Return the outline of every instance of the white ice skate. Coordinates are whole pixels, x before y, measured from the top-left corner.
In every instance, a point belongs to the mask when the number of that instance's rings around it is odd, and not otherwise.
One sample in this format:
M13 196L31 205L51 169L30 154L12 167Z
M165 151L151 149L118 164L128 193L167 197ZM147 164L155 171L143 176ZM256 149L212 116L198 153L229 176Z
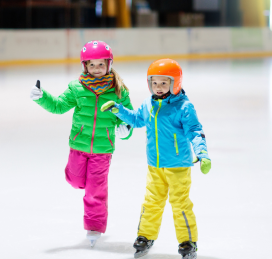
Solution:
M91 247L93 247L96 243L97 240L101 237L101 233L97 231L95 231L87 230L87 237L90 241L91 243Z

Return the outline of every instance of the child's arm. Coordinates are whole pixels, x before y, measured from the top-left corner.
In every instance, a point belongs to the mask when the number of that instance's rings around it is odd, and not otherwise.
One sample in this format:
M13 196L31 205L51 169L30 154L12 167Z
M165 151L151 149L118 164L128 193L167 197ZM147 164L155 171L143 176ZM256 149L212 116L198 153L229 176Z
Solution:
M132 135L133 131L133 128L125 122L121 120L121 119L117 117L118 118L117 122L117 126L116 137L117 135L120 139L125 140L129 139ZM130 100L129 96L129 92L123 88L122 94L122 98L120 99L120 103L125 107L131 110L133 110L133 107Z
M110 111L114 114L120 119L130 125L134 128L139 128L145 126L145 124L143 116L143 104L137 111L133 110L130 110L124 107L123 105L115 103L114 101L109 101L102 106L101 109L102 112L106 111Z
M197 157L199 161L203 162L201 169L203 173L208 173L208 172L210 168L210 165L208 165L209 169L208 170L203 169L202 167L206 165L206 159L210 160L207 149L206 140L204 133L202 129L202 126L199 121L195 110L193 105L191 103L187 103L182 109L183 113L182 111L181 121L186 137L189 139L192 144L195 154ZM207 162L210 164L210 161Z
M57 97L52 96L52 95L43 89L42 90L42 97L34 101L42 107L49 112L56 114L62 114L68 111L76 106L76 100L75 95L72 90L71 86L69 86L67 90L64 93Z

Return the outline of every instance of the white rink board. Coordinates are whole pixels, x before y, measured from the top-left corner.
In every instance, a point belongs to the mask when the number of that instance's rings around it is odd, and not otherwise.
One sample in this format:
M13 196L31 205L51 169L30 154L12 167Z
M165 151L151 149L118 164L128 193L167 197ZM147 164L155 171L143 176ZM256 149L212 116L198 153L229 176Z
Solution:
M149 55L172 54L186 54L188 51L187 30L182 30L178 31L175 29L118 29L114 30L110 29L91 29L87 30L69 30L69 58L78 58L79 54L79 51L86 42L93 40L101 40L107 42L111 47L115 56L126 56Z
M45 59L43 60L52 59L62 59L67 57L67 33L65 30L0 30L0 60L26 60Z
M186 30L188 31L189 53L226 53L230 52L232 47L231 44L231 33L230 29L226 28L208 28L198 29L200 28L192 29L194 28Z
M115 57L162 55L177 55L199 53L230 53L272 51L272 33L269 29L249 28L149 28L137 29L92 29L50 30L0 30L0 61L33 60L53 60L75 58L79 58L80 50L85 43L92 40L101 40L107 42L112 48Z
M264 46L263 45L264 49L264 50L269 51L271 51L272 49L272 32L269 30L263 29L262 31Z
M264 41L268 39L263 38L263 33L261 29L253 28L232 28L231 31L232 50L233 52L240 51L261 51L265 49L264 47L265 43ZM270 31L270 35L272 35Z

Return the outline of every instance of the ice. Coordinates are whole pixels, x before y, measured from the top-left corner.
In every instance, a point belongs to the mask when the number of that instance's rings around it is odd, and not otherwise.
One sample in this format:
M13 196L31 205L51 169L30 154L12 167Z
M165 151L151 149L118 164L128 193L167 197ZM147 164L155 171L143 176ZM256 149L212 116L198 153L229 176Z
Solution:
M145 129L136 129L131 139L127 141L117 140L109 176L109 216L107 232L97 242L93 249L86 237L86 232L83 228L83 191L74 189L65 181L64 173L69 151L68 142L73 110L61 116L50 114L29 99L30 90L39 78L42 87L55 95L62 94L70 81L78 78L81 68L80 64L64 65L9 66L0 68L0 160L1 164L0 199L1 208L0 221L0 247L1 258L14 259L47 259L98 258L125 259L132 258L135 251L132 246L137 234L137 229L141 206L144 197L147 167L145 152ZM271 189L272 177L271 161L272 133L272 59L180 61L184 74L184 89L195 107L205 132L210 156L212 160L212 171L207 175L202 175L198 164L193 168L191 194L199 230L198 259L242 259L269 258L272 226L272 193ZM149 94L146 81L146 71L152 61L138 62L114 63L114 67L120 74L129 88L133 105L136 109ZM167 202L164 213L160 235L145 259L178 259L178 243L175 236L171 207Z

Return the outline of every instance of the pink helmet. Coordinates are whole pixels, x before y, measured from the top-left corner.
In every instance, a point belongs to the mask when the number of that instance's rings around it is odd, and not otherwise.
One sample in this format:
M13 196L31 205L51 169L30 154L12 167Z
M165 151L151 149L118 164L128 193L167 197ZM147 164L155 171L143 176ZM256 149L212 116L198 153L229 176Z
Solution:
M112 51L109 45L102 41L91 41L87 43L86 43L82 49L80 53L80 59L82 66L83 72L86 73L87 71L85 63L85 61L96 59L107 59L108 61L108 74L111 70L111 68L113 61L113 56Z

